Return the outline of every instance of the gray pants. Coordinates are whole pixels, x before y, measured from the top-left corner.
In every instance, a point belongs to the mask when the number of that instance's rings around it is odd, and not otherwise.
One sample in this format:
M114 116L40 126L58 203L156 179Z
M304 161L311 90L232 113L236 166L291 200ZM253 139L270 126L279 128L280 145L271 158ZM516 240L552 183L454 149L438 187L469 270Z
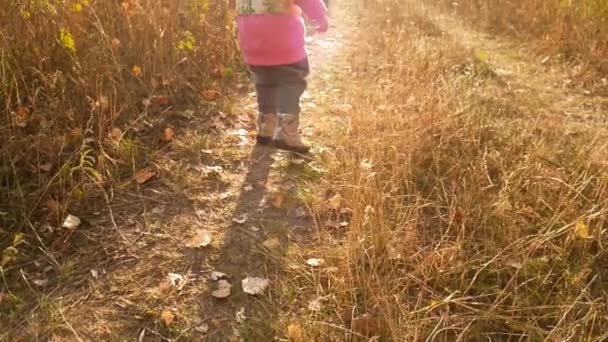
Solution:
M258 107L260 113L274 113L299 114L301 110L300 105L300 98L306 89L307 83L306 78L310 71L309 62L307 58L294 64L271 66L260 66L248 65L252 73L257 95Z

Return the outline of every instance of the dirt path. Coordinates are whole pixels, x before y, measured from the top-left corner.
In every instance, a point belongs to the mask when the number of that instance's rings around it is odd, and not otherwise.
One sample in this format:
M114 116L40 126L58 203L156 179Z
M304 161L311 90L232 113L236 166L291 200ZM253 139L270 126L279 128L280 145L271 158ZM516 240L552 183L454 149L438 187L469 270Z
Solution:
M254 145L256 108L254 94L245 92L244 97L233 106L234 110L211 123L215 130L208 131L209 119L200 115L196 109L163 113L176 129L176 137L170 146L156 153L151 163L159 176L138 187L137 191L118 189L112 190L112 215L85 219L91 226L79 231L72 244L79 245L81 252L67 260L58 260L55 271L47 272L49 292L39 298L40 304L29 313L28 318L7 333L0 334L0 340L32 340L44 335L58 341L163 341L167 340L192 341L269 341L276 335L273 325L281 309L275 286L282 269L281 256L287 253L291 244L304 244L314 232L314 223L302 199L307 195L299 182L317 179L320 167L315 161L295 158L289 154ZM339 95L339 89L330 86L332 64L342 45L340 20L336 18L334 26L327 35L309 37L313 69L309 90L303 100L303 134L312 140L317 151L321 147L319 139L311 136L318 125L323 125L323 112ZM241 279L256 277L269 280L269 288L258 296L247 295L242 289ZM221 282L213 278L213 272L224 273L223 279L232 285L227 299L215 299L212 294ZM196 235L209 237L210 241L195 239ZM209 245L192 249L192 243Z
M77 243L81 251L76 260L57 261L58 279L50 281L51 292L39 298L40 305L7 336L26 336L20 340L29 341L34 336L51 335L53 340L86 341L239 341L269 341L278 336L276 324L282 313L301 309L296 287L283 294L276 286L286 266L282 257L290 253L293 245L306 245L314 238L316 225L305 205L308 194L302 184L318 179L322 166L312 160L301 160L269 148L254 146L255 124L255 98L246 94L229 114L222 114L213 131L203 130L209 119L192 110L171 114L177 138L169 147L157 153L151 163L159 173L159 177L139 187L136 193L116 189L112 204L114 227L109 217L100 217L89 229L79 232ZM495 90L503 97L516 103L539 103L536 117L551 120L567 120L577 129L593 131L594 125L606 123L608 102L592 91L570 86L573 82L567 69L560 64L552 65L513 43L493 38L469 28L450 15L439 14L413 1L412 8L440 34L448 34L464 48L474 50L479 62L486 65L501 86ZM341 84L333 78L337 70L346 68L339 58L353 39L352 21L345 12L336 12L336 26L324 38L312 37L310 46L313 69L309 91L303 99L304 115L303 133L314 141L317 153L323 146L323 134L331 132L332 118L326 114L341 105ZM269 288L257 297L243 292L240 281L247 277L260 277L269 281ZM231 295L224 300L211 296L221 282L212 278L214 271L225 274L224 280L231 284ZM207 247L191 248L192 237L201 234L211 237Z

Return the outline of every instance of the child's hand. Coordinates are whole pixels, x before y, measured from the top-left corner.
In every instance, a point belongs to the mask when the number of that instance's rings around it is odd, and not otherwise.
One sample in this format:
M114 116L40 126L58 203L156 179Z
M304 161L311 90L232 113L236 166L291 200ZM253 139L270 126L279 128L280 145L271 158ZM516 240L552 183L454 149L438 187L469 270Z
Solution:
M321 33L320 34L327 32L329 28L329 22L327 17L325 17L323 21L317 24L317 33Z

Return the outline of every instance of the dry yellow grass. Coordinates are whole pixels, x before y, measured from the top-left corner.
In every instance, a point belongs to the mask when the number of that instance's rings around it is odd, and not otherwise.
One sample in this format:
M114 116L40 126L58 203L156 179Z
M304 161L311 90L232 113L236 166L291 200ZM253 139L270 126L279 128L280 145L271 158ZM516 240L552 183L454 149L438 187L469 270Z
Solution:
M320 189L321 199L310 199L318 219L319 234L312 246L297 248L285 262L295 266L303 255L325 258L333 271L308 272L296 267L284 285L287 295L294 287L302 290L292 302L305 303L319 298L320 310L288 314L282 324L302 327L307 336L299 340L331 341L378 337L383 341L442 340L549 341L605 341L608 324L605 303L608 283L605 227L608 190L605 156L598 159L598 151L605 151L608 133L598 122L582 123L569 119L550 105L556 98L547 98L519 83L508 88L483 57L477 56L446 35L407 2L391 0L368 4L360 26L375 28L358 32L352 51L344 60L352 65L352 72L339 74L336 78L350 85L344 101L353 106L350 114L325 133L335 150L327 160L329 173ZM336 192L344 198L338 211L328 201ZM534 73L520 75L522 82L534 83ZM348 228L336 232L335 222L348 221Z
M458 1L451 1L443 0L438 2L469 19L478 27L482 27L494 33L504 33L522 38L531 38L536 40L539 50L550 55L557 54L569 61L573 61L590 67L583 72L598 72L604 77L608 72L608 6L604 0L577 0L571 1L549 0L489 1L466 0Z
M272 214L268 229L302 241L289 245L286 255L267 256L280 266L267 297L236 299L221 312L233 316L230 305L260 306L269 318L254 317L237 327L245 340L266 341L279 336L295 341L408 341L427 340L450 341L602 341L608 338L606 225L608 193L608 131L603 124L603 99L578 96L562 91L559 75L542 78L527 67L513 81L500 75L485 55L473 52L408 1L354 1L343 12L345 33L347 45L329 77L322 77L329 98L328 121L318 114L319 140L330 147L319 154L326 170L304 166L300 178L315 180L298 186L295 192L313 209L317 229L313 237L297 237L278 216L300 206ZM172 140L172 148L158 153L156 164L164 177L162 186L115 197L112 206L124 209L123 231L134 244L93 229L82 234L83 250L56 265L56 289L47 293L27 287L31 266L20 264L1 274L2 289L33 294L37 299L0 297L0 327L33 336L83 336L110 339L139 336L147 330L157 338L189 339L202 316L221 307L210 301L203 271L194 271L197 282L182 293L167 295L153 292L170 272L207 268L202 259L185 255L180 241L199 224L228 229L233 216L258 205L252 198L242 204L213 192L226 187L232 192L240 188L241 170L223 180L204 179L193 167L204 161L230 167L244 162L232 155L244 152L229 138L206 138L193 129L167 131L167 122L158 122L145 140L138 134L129 112L140 113L139 102L155 94L161 113L171 95L203 92L203 97L216 97L222 82L230 81L231 69L222 69L219 62L232 62L235 54L229 29L219 23L230 19L223 2L209 11L209 25L198 25L200 17L183 19L170 3L127 1L124 6L108 2L81 3L81 10L66 4L56 21L34 11L27 14L4 2L0 16L0 58L2 119L0 145L0 187L12 190L0 193L0 218L14 227L20 217L30 228L30 209L43 204L60 219L68 207L105 206L105 200L82 201L81 192L97 193L96 185L114 179L121 189L148 160L147 152ZM256 253L255 242L239 231L215 254L233 260L234 278ZM565 95L601 108L588 118L566 113L558 105ZM36 115L71 112L75 119L57 117L37 127ZM83 259L108 272L91 281L91 265L74 263ZM187 31L209 46L191 52ZM202 101L212 109L231 105L222 94L219 101ZM167 322L167 308L179 308L173 324ZM31 147L35 153L34 172L25 161ZM14 233L0 235L3 245L13 243ZM230 330L230 326L211 319L213 329ZM99 312L98 320L79 321L90 312ZM568 105L567 112L585 107L583 102ZM38 102L24 106L21 93ZM305 263L310 257L326 260L311 266ZM259 269L276 269L263 258ZM197 206L205 208L201 218L191 212ZM501 6L485 9L498 17ZM143 206L141 213L128 212L134 205ZM27 39L20 43L14 38L25 31ZM51 172L37 170L51 161ZM547 81L555 90L541 93ZM188 125L200 124L204 118L188 121ZM36 181L21 185L24 176ZM65 157L61 146L71 146ZM96 107L90 111L87 95ZM214 157L202 152L213 148ZM165 78L176 82L163 85Z

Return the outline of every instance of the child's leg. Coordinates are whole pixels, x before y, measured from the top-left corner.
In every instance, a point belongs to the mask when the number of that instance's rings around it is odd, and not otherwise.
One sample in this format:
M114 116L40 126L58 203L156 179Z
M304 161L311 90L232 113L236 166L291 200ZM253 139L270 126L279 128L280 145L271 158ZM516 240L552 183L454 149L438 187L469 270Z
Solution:
M279 148L295 151L301 153L307 153L311 148L301 140L299 131L300 99L306 89L307 83L306 78L309 73L309 63L308 58L296 63L280 67L278 76L280 85L277 91L278 110L280 114L280 128L275 136L275 145Z
M258 124L257 143L265 145L271 143L275 132L278 121L278 91L279 85L274 76L274 67L268 66L250 66L256 91L257 97L259 115L258 118Z

